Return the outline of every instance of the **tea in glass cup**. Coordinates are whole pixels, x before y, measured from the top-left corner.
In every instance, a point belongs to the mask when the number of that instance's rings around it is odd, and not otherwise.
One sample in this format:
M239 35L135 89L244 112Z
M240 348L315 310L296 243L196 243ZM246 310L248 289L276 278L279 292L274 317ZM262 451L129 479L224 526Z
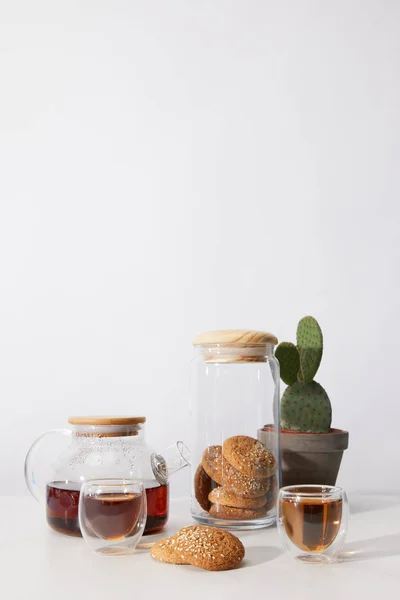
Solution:
M340 487L319 485L286 486L280 490L279 501L278 528L283 545L291 555L300 560L311 563L332 562L336 560L343 546L347 532L348 510L348 501L345 493Z
M134 480L120 479L106 479L104 480L89 480L82 485L79 502L79 524L84 539L95 552L108 555L114 555L129 554L133 552L142 536L146 521L146 494L142 482Z

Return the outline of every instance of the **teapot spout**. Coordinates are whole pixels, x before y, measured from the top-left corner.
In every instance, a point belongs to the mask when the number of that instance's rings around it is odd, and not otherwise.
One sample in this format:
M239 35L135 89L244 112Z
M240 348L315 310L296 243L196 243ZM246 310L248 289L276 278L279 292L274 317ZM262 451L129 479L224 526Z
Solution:
M160 454L154 453L151 456L151 464L153 472L158 482L164 485L168 482L170 477L190 464L190 453L183 441L177 441L176 443L163 450Z

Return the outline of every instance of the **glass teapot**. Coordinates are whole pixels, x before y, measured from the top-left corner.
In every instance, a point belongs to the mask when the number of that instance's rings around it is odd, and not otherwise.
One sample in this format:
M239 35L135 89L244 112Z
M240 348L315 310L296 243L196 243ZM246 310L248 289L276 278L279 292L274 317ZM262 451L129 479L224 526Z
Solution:
M144 440L144 425L146 417L70 417L68 421L72 425L71 429L49 431L37 439L28 452L25 462L25 481L32 495L39 501L45 500L47 522L52 529L68 535L81 535L78 518L78 509L80 489L83 482L88 479L99 478L132 478L141 480L146 490L147 504L147 519L144 533L154 533L162 529L168 520L169 502L169 476L191 463L190 456L184 443L179 441L159 454L152 451ZM46 442L52 436L63 444L64 450L57 456ZM65 450L65 441L68 446Z

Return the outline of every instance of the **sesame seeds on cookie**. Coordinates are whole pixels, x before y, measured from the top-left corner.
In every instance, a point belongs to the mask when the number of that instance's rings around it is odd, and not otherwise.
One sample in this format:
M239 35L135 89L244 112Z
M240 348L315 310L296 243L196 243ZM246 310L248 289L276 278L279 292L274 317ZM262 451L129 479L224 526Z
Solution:
M218 445L214 445L209 447L205 449L202 455L202 466L207 475L218 484L220 485L223 483L223 479L222 464L223 460L222 455L222 446Z
M226 531L212 527L198 525L185 527L172 536L159 541L151 548L151 556L161 562L177 564L189 564L210 571L219 571L232 569L239 565L245 554L244 546L237 537Z
M200 568L213 571L228 570L237 566L243 559L245 552L243 545L237 537L227 531L212 527L204 526L190 526L180 530L176 535L175 533L177 552L182 556L183 560L187 560L191 564Z
M153 544L149 554L155 559L161 562L172 564L177 564L179 565L188 564L179 554L176 550L176 541L173 536L166 538L164 538Z
M263 444L258 440L249 436L240 435L227 438L223 444L223 457L237 470L248 477L263 478L267 478L271 476L276 468L276 461L272 452Z
M269 488L269 479L259 479L247 476L234 468L227 461L223 461L223 485L230 491L244 498L254 498L264 496L267 492Z

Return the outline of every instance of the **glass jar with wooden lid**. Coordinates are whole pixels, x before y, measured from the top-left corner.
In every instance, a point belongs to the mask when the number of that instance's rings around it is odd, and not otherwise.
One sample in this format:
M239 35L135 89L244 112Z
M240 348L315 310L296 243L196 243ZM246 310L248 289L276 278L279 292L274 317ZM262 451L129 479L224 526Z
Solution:
M249 330L223 330L200 334L194 339L195 357L192 362L191 382L192 396L191 406L192 436L192 488L191 511L193 517L201 523L234 529L248 529L265 527L275 523L277 491L280 485L279 402L279 364L274 355L274 347L277 343L276 337L268 332ZM269 436L258 439L260 430L267 423L271 424Z

